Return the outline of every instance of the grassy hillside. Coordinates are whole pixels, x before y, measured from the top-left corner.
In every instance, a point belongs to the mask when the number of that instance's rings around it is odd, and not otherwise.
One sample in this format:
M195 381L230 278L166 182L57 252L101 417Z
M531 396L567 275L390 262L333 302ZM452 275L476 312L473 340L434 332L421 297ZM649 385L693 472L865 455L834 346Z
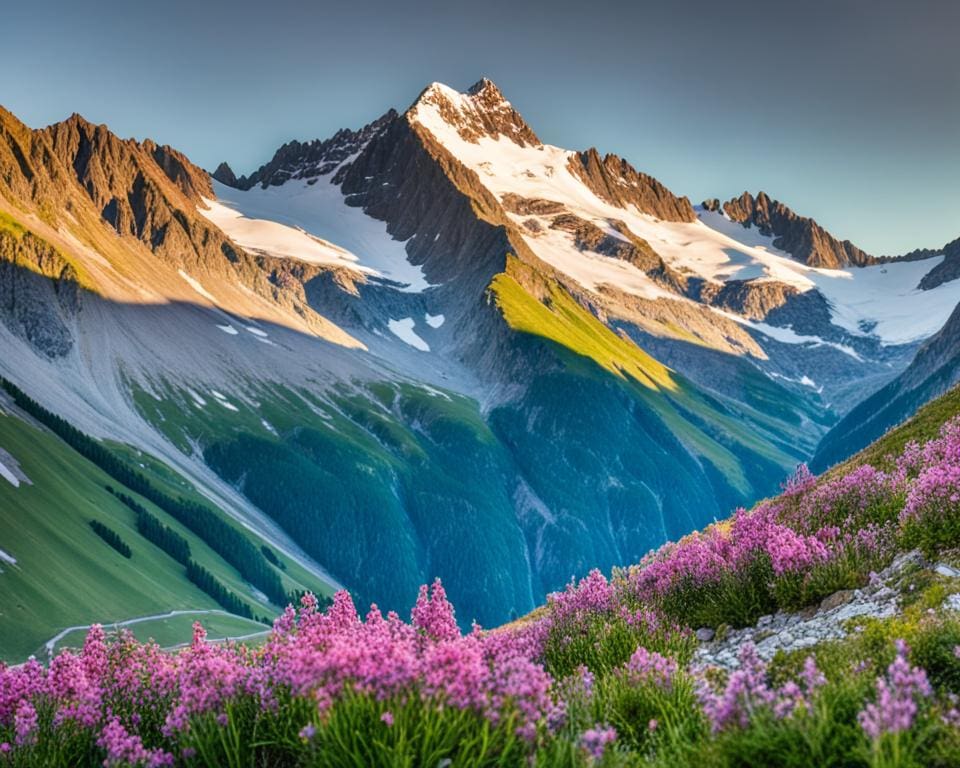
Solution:
M960 386L953 388L941 396L923 405L914 415L898 426L894 427L867 447L833 468L826 474L831 475L844 474L854 467L869 464L880 467L888 467L891 458L899 455L910 441L922 443L935 437L942 424L960 412Z
M13 456L30 482L16 487L0 477L0 539L3 551L17 560L15 566L4 562L0 576L0 655L8 659L20 659L39 650L41 644L68 626L113 622L175 610L217 610L217 603L187 579L182 566L138 533L133 511L104 489L108 484L118 488L117 481L77 453L56 436L16 415L8 403L0 418L0 446ZM266 603L237 572L195 534L151 502L126 489L150 512L189 541L194 558L244 601L255 615L272 616L279 608ZM290 589L311 589L322 595L330 590L287 561L283 577ZM98 520L117 533L133 552L127 560L90 529L90 520ZM154 459L140 458L152 475L188 493L195 493L184 481Z
M178 446L200 445L209 465L296 538L305 549L365 601L375 601L386 610L404 610L416 596L418 585L431 577L442 576L461 609L465 623L473 619L492 625L531 608L535 599L525 555L524 537L511 498L514 472L509 455L486 424L475 401L451 392L396 382L372 382L331 390L322 397L310 391L238 382L222 401L205 394L201 405L194 393L162 381L134 389L134 398L143 416Z

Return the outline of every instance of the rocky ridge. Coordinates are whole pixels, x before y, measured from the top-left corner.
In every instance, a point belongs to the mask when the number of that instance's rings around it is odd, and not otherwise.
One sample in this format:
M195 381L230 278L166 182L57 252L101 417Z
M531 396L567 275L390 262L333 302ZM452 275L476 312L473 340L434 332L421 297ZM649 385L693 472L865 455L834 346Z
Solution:
M696 220L696 214L688 198L677 196L652 176L638 171L627 161L613 154L607 154L602 157L594 147L570 157L569 165L570 171L600 198L619 207L634 206L640 211L665 221L691 222Z
M929 563L915 550L900 555L886 568L872 578L871 583L860 589L840 591L828 596L817 606L795 613L782 612L761 617L753 627L717 633L705 627L696 632L700 643L693 657L693 665L710 665L733 669L739 666L738 652L746 643L752 644L761 658L768 661L779 651L796 651L813 647L823 642L840 639L858 630L857 618L888 618L900 614L900 600L915 589L913 578L922 569L930 570L948 583L952 591L944 602L944 610L960 610L960 571L945 562Z
M848 240L841 241L822 228L815 220L797 214L780 201L773 200L762 190L756 197L747 192L720 205L716 199L703 202L705 210L716 211L721 209L732 220L740 223L745 227L757 227L762 234L774 237L774 246L791 254L795 259L813 267L836 269L852 266L866 266L878 263L882 260L863 251Z
M338 168L349 158L357 154L375 137L397 118L396 110L391 109L382 116L358 130L341 129L328 139L303 142L293 140L280 147L269 162L263 165L248 176L237 177L226 163L221 163L213 176L222 183L243 190L259 185L264 188L281 185L290 179L302 179L310 183Z

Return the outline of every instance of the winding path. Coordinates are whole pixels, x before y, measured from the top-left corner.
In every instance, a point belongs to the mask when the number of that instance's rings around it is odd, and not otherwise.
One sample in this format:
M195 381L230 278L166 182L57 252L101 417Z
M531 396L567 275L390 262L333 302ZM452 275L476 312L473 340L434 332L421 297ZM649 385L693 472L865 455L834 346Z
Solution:
M197 609L185 610L174 610L164 613L145 616L114 622L101 622L102 626L116 629L150 621L160 620L187 615L219 615L234 618L243 618L219 609ZM46 642L43 647L46 651L48 659L52 659L56 645L66 636L73 632L90 629L93 624L68 627ZM265 630L240 636L222 639L244 640L267 634L271 629L265 626ZM182 644L171 647L181 647ZM250 619L253 624L258 623ZM216 640L212 642L220 642Z

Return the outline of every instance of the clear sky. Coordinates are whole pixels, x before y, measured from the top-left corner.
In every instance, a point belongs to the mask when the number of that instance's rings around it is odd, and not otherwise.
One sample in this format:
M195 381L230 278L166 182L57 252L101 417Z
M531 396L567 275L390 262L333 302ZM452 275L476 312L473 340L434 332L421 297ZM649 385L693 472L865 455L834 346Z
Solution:
M33 127L55 122L75 111L126 136L147 137L176 146L205 168L227 159L237 173L250 172L286 140L326 137L340 127L357 127L393 107L404 109L431 80L464 89L484 75L493 78L544 141L569 148L616 152L694 201L762 189L875 254L938 246L960 235L960 3L956 0L773 0L553 1L493 0L359 0L331 3L303 0L170 0L165 2L48 0L5 7L0 62L0 102Z

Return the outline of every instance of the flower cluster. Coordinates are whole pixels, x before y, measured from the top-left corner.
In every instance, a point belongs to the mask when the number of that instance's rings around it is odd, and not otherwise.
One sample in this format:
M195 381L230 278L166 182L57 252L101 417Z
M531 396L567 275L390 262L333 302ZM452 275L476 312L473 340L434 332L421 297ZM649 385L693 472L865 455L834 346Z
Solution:
M596 760L600 760L603 756L608 746L616 741L617 737L616 730L610 727L596 727L587 730L582 734L581 741L582 746L589 756Z
M494 733L509 735L504 764L541 763L536 751L552 739L567 738L566 750L587 765L633 749L647 753L694 722L690 730L719 745L762 720L765 727L801 730L823 711L831 687L811 656L795 679L781 683L750 644L741 648L738 666L726 676L689 667L695 644L691 621L752 621L758 615L870 581L911 530L935 531L934 543L960 543L960 418L945 424L937 438L924 445L909 443L887 473L866 465L840 475L817 479L802 466L784 486L784 494L647 555L637 566L607 578L597 570L549 597L544 611L496 631L462 633L440 581L421 588L408 622L374 606L361 618L348 592L338 592L325 612L310 594L278 616L269 637L260 647L210 643L198 623L189 646L169 653L124 631L111 638L95 625L79 651L64 650L46 667L33 660L15 668L0 664L0 766L45 764L44 740L82 734L82 753L107 767L134 766L153 768L212 760L203 747L241 742L244 730L260 735L278 728L278 750L301 748L313 756L345 735L329 736L338 719L350 733L362 721L378 731L363 743L409 742L411 717L434 717L443 728L473 723L484 742ZM949 636L953 654L928 669L938 688L936 695L924 669L910 665L905 643L871 693L858 687L847 725L864 747L872 740L875 755L898 734L932 723L938 728L960 728L960 700L942 685L960 656L955 633ZM870 665L863 659L854 669L854 685L870 685L858 675ZM285 765L286 753L260 762Z
M153 644L139 644L127 633L108 643L100 626L91 629L81 653L63 651L46 670L34 660L18 668L0 667L0 727L13 726L15 748L29 748L37 739L39 703L54 702L54 723L70 721L93 732L108 766L133 765L160 766L173 764L173 757L155 744L146 744L136 730L141 714L162 725L160 737L168 747L187 737L197 720L208 716L220 729L229 726L229 706L240 700L254 701L265 713L276 709L280 700L290 696L312 702L317 716L302 726L301 737L309 741L326 713L346 696L364 695L376 701L421 699L429 706L469 711L493 724L507 723L521 738L532 741L552 702L550 695L551 677L506 633L460 632L440 582L422 591L408 624L392 613L385 617L374 607L361 621L347 592L338 593L327 612L318 612L315 598L306 595L298 612L290 608L277 619L273 632L261 648L208 643L202 626L196 624L192 643L177 653L165 653ZM387 710L380 719L387 727L394 716Z
M741 648L739 655L739 667L731 673L724 687L717 692L701 671L698 681L697 692L704 712L714 733L733 727L747 728L751 719L761 710L768 710L778 719L789 717L801 711L808 711L812 705L813 697L826 681L812 657L806 659L800 683L791 680L778 688L771 687L768 678L767 667L750 643Z
M651 652L639 646L625 666L625 677L634 685L653 684L667 691L671 688L678 669L677 661L664 656L657 652Z
M920 668L911 666L907 659L908 648L902 640L897 642L897 656L888 668L886 677L876 679L876 701L867 705L857 718L867 736L874 740L880 739L884 734L896 734L910 729L919 710L919 701L932 695L932 690L925 671Z

